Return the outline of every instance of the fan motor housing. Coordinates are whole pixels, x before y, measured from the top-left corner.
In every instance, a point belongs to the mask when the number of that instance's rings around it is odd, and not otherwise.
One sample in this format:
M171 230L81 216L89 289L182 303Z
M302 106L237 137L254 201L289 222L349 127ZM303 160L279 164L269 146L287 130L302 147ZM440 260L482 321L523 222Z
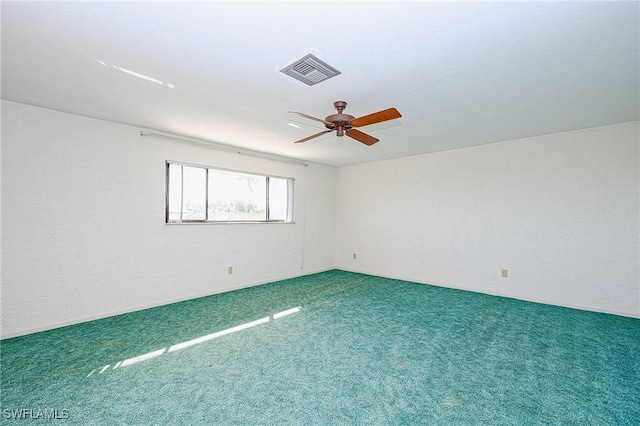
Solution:
M333 125L325 124L328 129L336 129L336 136L340 137L344 135L344 132L352 128L352 126L348 123L355 118L351 115L339 113L331 115L325 118L325 121L331 122Z
M331 122L335 125L345 125L355 118L356 117L346 114L339 113L337 114L330 115L325 118L325 121ZM328 128L332 128L328 125L327 126Z

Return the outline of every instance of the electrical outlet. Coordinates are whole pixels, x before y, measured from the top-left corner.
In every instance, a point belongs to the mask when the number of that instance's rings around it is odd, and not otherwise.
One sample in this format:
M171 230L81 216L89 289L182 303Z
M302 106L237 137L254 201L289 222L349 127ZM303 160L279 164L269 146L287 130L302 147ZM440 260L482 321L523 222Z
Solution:
M234 267L230 266L228 268L228 274L232 274L233 272L233 268Z
M356 253L353 253L352 256L353 259L357 259L357 257Z
M502 269L501 272L501 277L506 278L508 277L508 273L507 269Z

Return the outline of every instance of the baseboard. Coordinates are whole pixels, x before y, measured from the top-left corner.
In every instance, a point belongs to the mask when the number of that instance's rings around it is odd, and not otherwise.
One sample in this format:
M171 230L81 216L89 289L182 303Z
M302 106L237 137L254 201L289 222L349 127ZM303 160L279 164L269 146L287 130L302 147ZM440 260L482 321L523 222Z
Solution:
M294 274L262 281L254 282L249 284L226 287L210 292L199 294L194 294L174 299L151 304L143 305L131 308L98 314L86 317L71 319L71 320L48 324L41 326L9 333L4 333L0 335L0 340L2 340L55 329L111 317L148 309L199 298L262 285L284 280L330 271L336 268L329 268L307 272L299 274Z
M591 306L576 304L560 304L552 301L540 299L515 297L511 295L489 292L484 292L447 283L428 282L408 277L380 274L374 274L353 269L338 267L332 267L298 274L294 274L268 280L255 282L248 284L228 287L205 293L188 295L183 297L165 301L122 310L108 312L95 315L41 326L0 335L0 340L7 339L78 324L157 307L213 295L271 283L275 282L334 270L338 270L416 283L477 293L555 306L601 313L610 314L631 318L640 319L640 313L637 315Z
M637 319L640 319L640 312L633 314L586 305L574 304L560 304L556 302L543 299L515 297L516 296L494 292L482 292L478 290L452 284L446 283L430 282L418 280L410 277L395 276L382 274L374 274L348 268L336 267L335 269L368 275L416 283L471 292L513 299L542 304L581 310L593 312L609 314Z

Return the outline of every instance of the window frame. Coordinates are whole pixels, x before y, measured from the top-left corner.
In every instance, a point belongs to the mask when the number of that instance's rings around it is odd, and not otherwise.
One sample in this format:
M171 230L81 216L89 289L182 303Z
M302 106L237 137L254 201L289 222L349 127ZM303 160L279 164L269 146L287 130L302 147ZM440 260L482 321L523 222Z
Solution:
M294 198L295 178L270 174L257 173L234 169L210 166L179 161L165 160L165 224L169 225L192 224L260 224L264 223L275 224L294 224ZM249 176L265 177L265 216L266 220L209 220L209 170L234 173ZM184 166L205 169L205 219L190 219L170 220L170 165L181 166L181 185L180 189L181 199L181 217L184 207ZM283 179L287 181L287 212L285 220L281 220L270 219L269 178Z

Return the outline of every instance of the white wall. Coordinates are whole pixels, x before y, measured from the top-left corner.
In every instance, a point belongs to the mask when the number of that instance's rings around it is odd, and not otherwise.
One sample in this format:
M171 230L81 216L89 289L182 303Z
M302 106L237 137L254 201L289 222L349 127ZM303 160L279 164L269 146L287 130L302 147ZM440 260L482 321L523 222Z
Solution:
M637 121L612 126L480 146L470 148L340 168L337 173L337 266L343 269L559 305L640 317L639 168L640 133ZM501 278L501 269L508 269L508 278Z
M200 145L141 136L138 128L2 101L2 257L1 330L3 338L128 311L333 268L335 264L335 168L311 164L307 167L213 150ZM164 225L165 160L173 160L295 178L295 224ZM232 275L227 275L227 266L235 267Z
M1 334L4 338L152 306L338 267L344 269L554 304L640 317L639 166L640 129L637 122L387 161L335 169L313 164L307 167L216 151L199 145L141 136L138 128L2 101L2 191ZM296 223L248 225L164 225L164 161L174 160L296 178ZM502 268L509 270L509 278L500 278ZM234 274L227 275L227 266L234 266Z

